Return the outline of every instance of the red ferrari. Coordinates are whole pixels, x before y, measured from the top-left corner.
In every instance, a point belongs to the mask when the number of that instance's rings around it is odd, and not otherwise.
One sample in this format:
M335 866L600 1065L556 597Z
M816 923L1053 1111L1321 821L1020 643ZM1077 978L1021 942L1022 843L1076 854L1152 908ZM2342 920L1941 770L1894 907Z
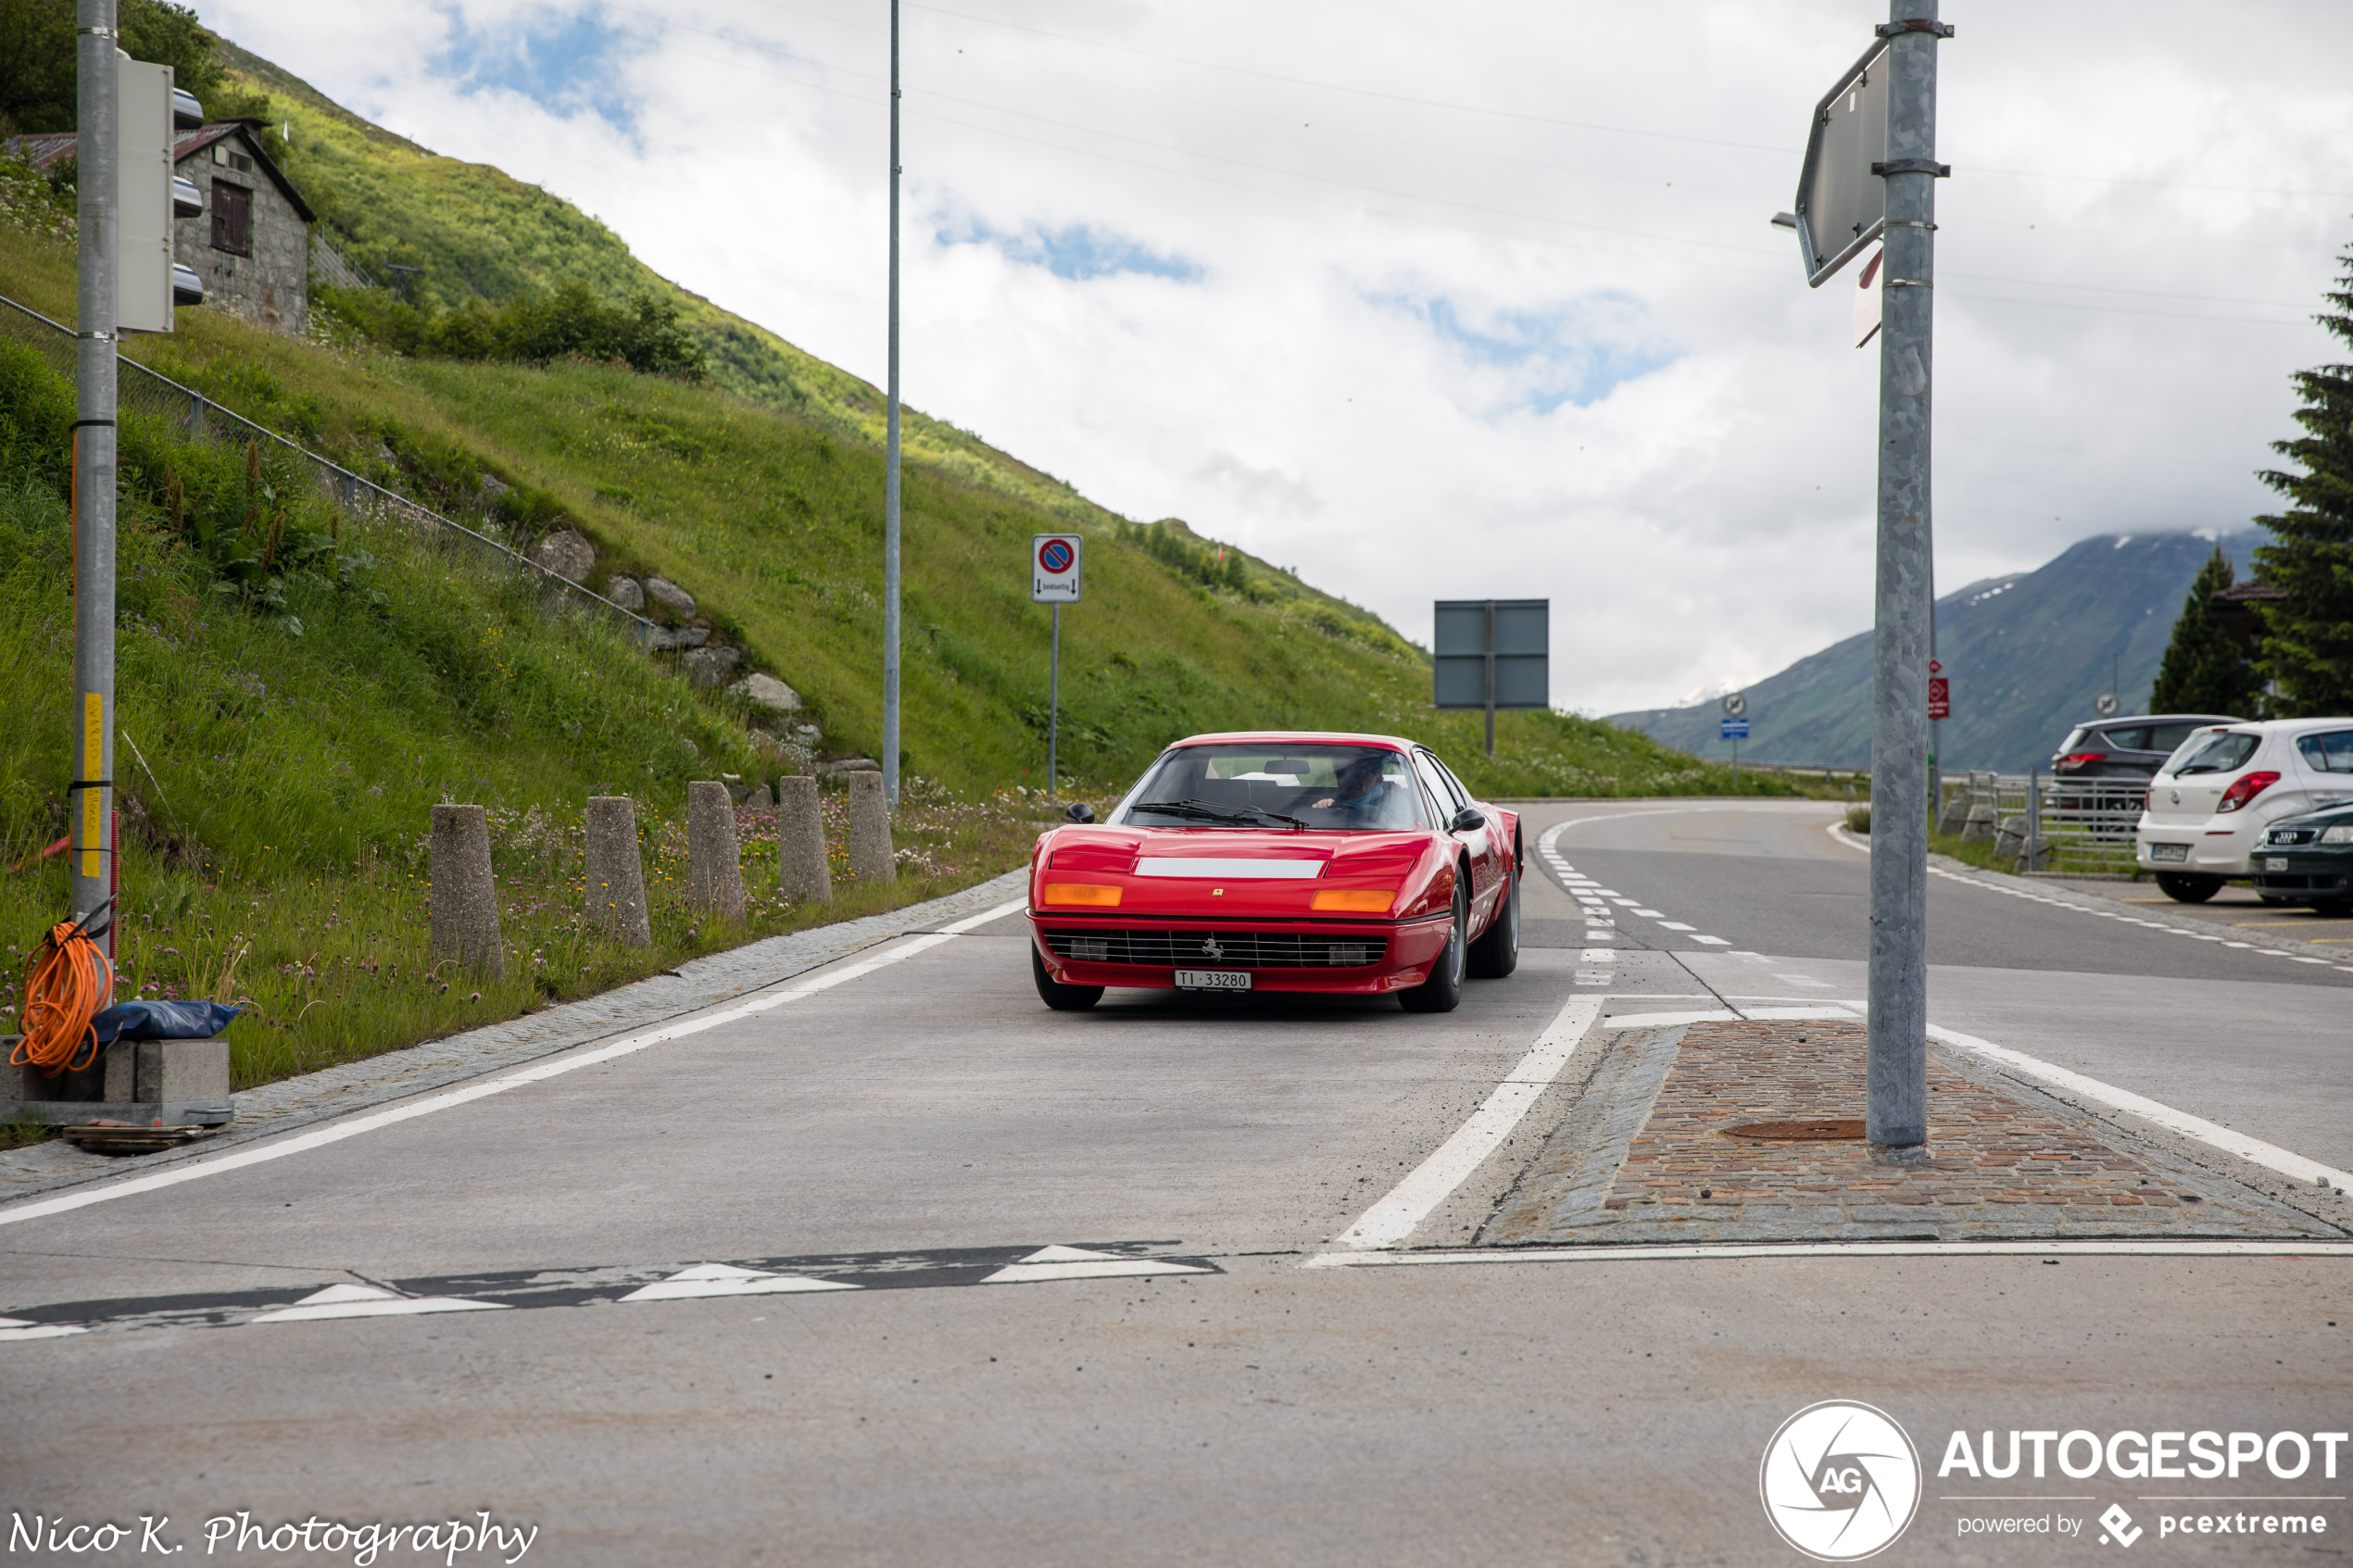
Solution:
M1307 732L1196 735L1169 747L1101 823L1085 804L1070 808L1071 823L1042 834L1033 854L1029 902L1034 980L1042 1000L1055 1010L1086 1010L1113 986L1204 992L1394 993L1408 1010L1443 1012L1458 1005L1465 976L1507 976L1517 965L1522 853L1516 814L1477 801L1428 749L1396 737Z

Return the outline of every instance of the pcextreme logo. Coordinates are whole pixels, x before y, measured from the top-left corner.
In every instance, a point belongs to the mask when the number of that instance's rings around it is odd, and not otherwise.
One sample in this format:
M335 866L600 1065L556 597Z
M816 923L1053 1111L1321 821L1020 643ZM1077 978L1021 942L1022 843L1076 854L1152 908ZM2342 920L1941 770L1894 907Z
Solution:
M1788 1545L1817 1561L1841 1562L1869 1558L1896 1541L1911 1523L1920 1499L1922 1473L1917 1450L1901 1426L1876 1407L1831 1399L1806 1407L1784 1422L1768 1444L1760 1468L1760 1494L1768 1521Z

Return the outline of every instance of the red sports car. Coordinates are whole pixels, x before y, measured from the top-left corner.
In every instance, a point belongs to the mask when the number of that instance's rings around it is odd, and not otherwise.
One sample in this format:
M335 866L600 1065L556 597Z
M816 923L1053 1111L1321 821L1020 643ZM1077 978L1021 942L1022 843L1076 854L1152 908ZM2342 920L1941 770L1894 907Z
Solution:
M1056 1010L1091 1008L1110 986L1217 992L1276 991L1396 995L1408 1010L1447 1011L1458 1005L1464 976L1503 977L1516 967L1523 853L1516 814L1477 801L1427 747L1391 737L1307 731L1197 735L1170 746L1100 824L1085 804L1069 809L1073 823L1042 834L1033 855L1029 897L1034 979L1042 1000Z

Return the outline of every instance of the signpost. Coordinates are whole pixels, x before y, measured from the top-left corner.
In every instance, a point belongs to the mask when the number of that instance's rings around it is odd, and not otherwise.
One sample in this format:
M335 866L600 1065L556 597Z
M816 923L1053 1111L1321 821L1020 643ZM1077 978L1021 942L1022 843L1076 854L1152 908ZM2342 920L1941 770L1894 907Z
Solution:
M1931 659L1929 664L1929 677L1927 684L1928 717L1932 723L1951 718L1950 691L1950 679L1940 661Z
M1890 21L1875 29L1876 40L1817 105L1800 177L1794 219L1807 283L1817 288L1877 239L1883 246L1879 276L1881 372L1876 605L1873 652L1872 834L1866 1135L1877 1158L1905 1164L1926 1160L1926 859L1931 605L1931 452L1934 181L1951 171L1934 159L1938 42L1953 32L1936 18L1936 0L1892 0Z
M1720 721L1718 737L1732 744L1732 785L1736 794L1739 786L1738 744L1749 736L1749 722L1746 717L1746 700L1743 694L1732 693L1722 699L1722 709L1725 716Z
M1050 695L1048 798L1053 800L1057 785L1058 732L1059 624L1061 605L1079 602L1082 596L1083 559L1083 538L1076 534L1037 534L1032 540L1033 601L1051 604L1052 623L1050 668Z
M1487 755L1494 754L1494 715L1497 709L1549 709L1549 599L1435 601L1434 628L1434 706L1441 710L1485 709Z

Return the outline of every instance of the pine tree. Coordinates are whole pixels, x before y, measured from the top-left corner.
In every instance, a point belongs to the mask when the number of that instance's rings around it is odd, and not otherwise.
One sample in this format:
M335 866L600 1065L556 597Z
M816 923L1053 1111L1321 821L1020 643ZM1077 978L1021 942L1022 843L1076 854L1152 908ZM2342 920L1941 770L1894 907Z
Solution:
M2283 717L2353 712L2353 365L2338 363L2299 372L2294 379L2306 402L2295 416L2305 435L2274 444L2274 450L2302 465L2303 474L2266 471L2259 476L2294 504L2284 515L2259 519L2276 540L2254 551L2260 576L2286 596L2265 607L2266 635L2260 668L2275 684L2272 710ZM2314 318L2337 337L2353 346L2353 252L2347 253L2339 290L2325 296L2334 309Z
M2219 546L2196 578L2163 658L2149 702L2150 712L2250 716L2255 713L2261 684L2259 676L2238 645L2214 621L2208 607L2212 595L2234 584L2233 565Z

